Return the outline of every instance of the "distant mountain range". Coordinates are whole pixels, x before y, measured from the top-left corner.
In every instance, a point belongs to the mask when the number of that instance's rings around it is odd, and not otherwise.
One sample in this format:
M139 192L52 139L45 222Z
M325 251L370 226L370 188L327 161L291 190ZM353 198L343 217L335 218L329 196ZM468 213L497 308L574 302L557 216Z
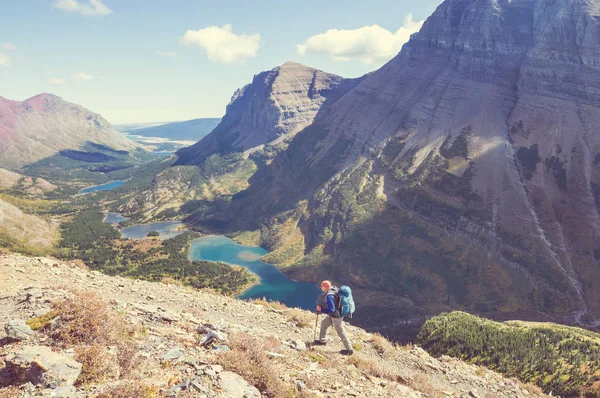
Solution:
M179 122L159 123L133 124L115 126L120 131L128 134L148 137L156 137L165 138L170 140L189 141L198 141L210 133L220 122L221 118L202 118L192 120Z
M54 155L63 150L78 150L88 143L107 146L115 150L130 151L138 149L140 145L130 140L120 133L104 119L100 116L78 105L70 103L54 95L48 94L41 94L22 102L10 100L0 97L0 167L14 168L29 164Z

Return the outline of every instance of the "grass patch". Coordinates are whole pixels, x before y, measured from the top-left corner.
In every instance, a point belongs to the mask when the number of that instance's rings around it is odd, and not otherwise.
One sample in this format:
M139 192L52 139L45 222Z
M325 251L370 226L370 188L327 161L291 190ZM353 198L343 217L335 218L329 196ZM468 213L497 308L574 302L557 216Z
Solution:
M75 351L75 355L74 359L78 362L82 364L82 370L76 382L78 386L94 383L103 383L107 381L117 379L119 374L118 365L116 360L108 351L106 347L97 345L87 346L77 347Z
M47 313L41 316L32 318L26 321L26 324L33 330L39 330L49 325L52 320L57 317L61 313L57 310L52 310Z

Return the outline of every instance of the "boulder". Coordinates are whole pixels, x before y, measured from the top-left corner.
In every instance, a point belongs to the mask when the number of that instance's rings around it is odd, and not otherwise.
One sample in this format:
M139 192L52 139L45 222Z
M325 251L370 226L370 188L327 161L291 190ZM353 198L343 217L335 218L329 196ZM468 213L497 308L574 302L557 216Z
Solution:
M73 385L81 372L82 366L80 363L69 357L52 351L49 347L41 346L30 346L22 348L18 351L11 354L6 357L6 366L22 378L25 378L35 385L40 385L47 388L57 388L63 386Z
M34 335L34 331L22 320L10 320L5 325L5 330L6 334L9 338L21 341L23 340L27 340Z
M226 371L219 374L218 379L220 388L226 393L228 397L235 398L260 398L261 394L257 388L251 385L239 375L232 372Z

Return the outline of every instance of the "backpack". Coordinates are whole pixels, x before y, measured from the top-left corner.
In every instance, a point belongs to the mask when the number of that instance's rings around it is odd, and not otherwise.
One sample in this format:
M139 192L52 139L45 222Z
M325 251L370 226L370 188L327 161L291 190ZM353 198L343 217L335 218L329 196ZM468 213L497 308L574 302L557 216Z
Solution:
M350 287L343 285L337 290L336 296L337 310L341 316L348 316L351 318L355 310L355 305Z

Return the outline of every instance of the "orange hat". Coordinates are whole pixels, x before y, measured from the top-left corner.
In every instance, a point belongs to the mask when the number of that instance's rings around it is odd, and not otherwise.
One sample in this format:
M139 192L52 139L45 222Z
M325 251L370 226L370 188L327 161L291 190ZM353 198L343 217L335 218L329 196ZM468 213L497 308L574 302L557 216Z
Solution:
M331 288L332 284L329 280L325 280L321 282L321 286L323 286L327 288L329 290Z

